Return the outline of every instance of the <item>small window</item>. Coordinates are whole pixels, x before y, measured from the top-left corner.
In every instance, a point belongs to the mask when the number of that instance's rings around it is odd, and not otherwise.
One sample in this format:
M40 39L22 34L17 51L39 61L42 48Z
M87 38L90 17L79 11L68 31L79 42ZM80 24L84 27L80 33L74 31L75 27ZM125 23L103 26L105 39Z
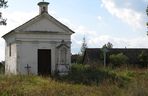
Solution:
M10 42L9 47L9 56L13 55L11 53L12 49L11 46L12 46Z
M46 7L43 7L43 12L46 12Z

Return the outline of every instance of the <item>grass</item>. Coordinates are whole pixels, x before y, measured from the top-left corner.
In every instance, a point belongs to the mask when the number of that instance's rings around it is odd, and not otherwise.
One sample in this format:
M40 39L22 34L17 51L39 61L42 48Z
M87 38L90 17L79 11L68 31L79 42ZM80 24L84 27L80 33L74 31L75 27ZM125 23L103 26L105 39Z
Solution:
M36 76L1 76L0 79L0 96L94 96L95 94L99 94L99 91L93 89L97 89L97 87L86 86L82 85L74 84L70 84L62 82L58 82L49 78L42 77Z
M31 76L25 76L21 75L17 76L12 76L0 75L0 96L148 96L148 90L147 92L148 86L148 70L132 69L129 70L125 69L93 69L93 70L87 66L85 67L81 65L80 65L73 67L73 68L69 75L61 77L57 76L58 77L51 77Z

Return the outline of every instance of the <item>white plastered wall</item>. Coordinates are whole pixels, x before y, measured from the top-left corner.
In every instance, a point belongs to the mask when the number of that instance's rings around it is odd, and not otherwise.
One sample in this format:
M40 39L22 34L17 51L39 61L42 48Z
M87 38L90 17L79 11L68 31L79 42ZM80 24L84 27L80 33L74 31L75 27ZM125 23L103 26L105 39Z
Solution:
M21 74L27 74L27 69L25 68L27 64L31 67L30 69L30 73L32 74L36 74L37 76L38 72L38 49L50 49L51 51L51 55L52 53L51 58L51 67L52 69L50 70L54 71L55 69L55 59L54 61L55 55L55 51L54 44L42 43L24 42L19 44L18 45L18 52L19 50L18 55L18 70L19 68L18 72Z
M17 74L17 63L16 63L16 59L17 59L16 43L8 43L5 45L6 47L5 47L5 51L7 51L5 52L5 72L6 74ZM10 53L10 48L9 48L11 46L11 53ZM11 54L11 55L10 55Z
M30 73L32 74L36 74L37 76L38 72L38 49L50 49L51 51L51 68L52 74L54 73L56 69L57 59L58 55L57 57L56 49L57 45L59 45L60 44L62 40L64 40L68 42L70 42L70 36L68 35L42 35L44 34L39 35L35 34L37 35L29 34L31 35L20 34L18 35L17 36L17 51L18 55L17 57L18 73L21 74L27 74L27 69L25 68L27 65L27 64L31 67L30 69ZM68 46L70 46L70 43L68 43ZM68 54L70 54L69 52L71 51L68 51ZM68 60L70 60L70 55L69 58Z

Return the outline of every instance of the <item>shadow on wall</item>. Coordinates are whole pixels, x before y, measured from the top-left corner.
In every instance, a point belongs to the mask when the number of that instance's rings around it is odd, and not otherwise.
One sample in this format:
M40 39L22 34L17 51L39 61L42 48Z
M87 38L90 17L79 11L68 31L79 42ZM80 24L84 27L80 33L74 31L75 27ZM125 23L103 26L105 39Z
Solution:
M5 70L5 63L6 62L2 61L0 63L0 74L4 74Z

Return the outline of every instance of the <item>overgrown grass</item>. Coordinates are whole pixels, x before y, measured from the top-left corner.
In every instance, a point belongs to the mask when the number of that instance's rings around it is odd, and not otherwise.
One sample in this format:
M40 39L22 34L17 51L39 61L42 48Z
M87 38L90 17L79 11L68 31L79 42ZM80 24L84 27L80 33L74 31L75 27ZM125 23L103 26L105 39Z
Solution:
M71 84L60 82L55 81L50 78L41 77L37 76L0 76L0 96L91 96L98 95L100 94L97 87L93 86L95 87L81 85L75 84ZM96 90L94 90L95 88Z
M139 70L115 69L114 70L107 68L108 69L98 68L92 68L88 66L80 65L76 65L74 66L73 66L69 75L60 77L59 76L55 77L50 77L30 76L24 76L20 75L18 76L8 76L0 75L0 96L148 96L148 70Z
M131 76L127 74L131 74L129 72L125 71L119 74L119 72L115 72L118 70L113 70L109 68L101 68L91 67L87 65L77 64L72 66L71 70L68 75L64 76L60 77L62 76L57 76L57 80L67 81L67 82L75 84L93 85L98 86L104 82L112 84L115 84L121 87L125 86L126 84L126 83L130 82L131 78Z

